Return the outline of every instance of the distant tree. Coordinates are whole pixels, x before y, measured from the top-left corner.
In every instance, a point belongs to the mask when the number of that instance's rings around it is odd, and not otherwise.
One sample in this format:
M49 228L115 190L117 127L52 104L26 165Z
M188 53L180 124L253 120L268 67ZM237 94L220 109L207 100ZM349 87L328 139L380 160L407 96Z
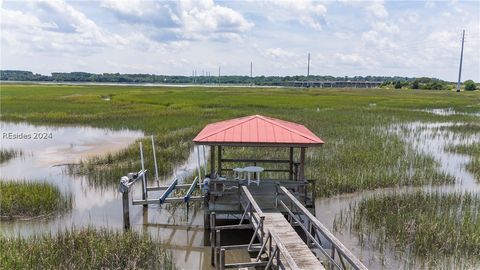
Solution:
M395 89L401 89L402 87L402 83L400 81L396 81L395 85Z
M474 81L472 80L468 80L464 82L465 90L466 91L472 91L476 90L476 85Z
M414 89L419 89L419 82L416 80L412 82L411 88Z
M434 82L430 84L430 89L433 90L442 90L444 89L444 85L442 83L438 82Z

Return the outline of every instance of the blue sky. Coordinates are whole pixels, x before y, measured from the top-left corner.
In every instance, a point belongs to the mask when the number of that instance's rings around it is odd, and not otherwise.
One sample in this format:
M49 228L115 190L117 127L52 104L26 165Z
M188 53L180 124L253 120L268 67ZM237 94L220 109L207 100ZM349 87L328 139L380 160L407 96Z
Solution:
M130 1L1 1L1 68L28 70L38 73L81 71L100 73L108 72L180 75L191 75L193 70L217 74L219 65L223 74L249 75L250 60L254 62L254 75L300 75L306 73L307 53L311 53L311 74L341 76L376 75L420 77L425 76L455 81L458 73L462 28L466 30L466 37L462 80L471 79L480 82L480 1L315 1L301 0L267 1L213 1L209 0L169 2L128 0Z

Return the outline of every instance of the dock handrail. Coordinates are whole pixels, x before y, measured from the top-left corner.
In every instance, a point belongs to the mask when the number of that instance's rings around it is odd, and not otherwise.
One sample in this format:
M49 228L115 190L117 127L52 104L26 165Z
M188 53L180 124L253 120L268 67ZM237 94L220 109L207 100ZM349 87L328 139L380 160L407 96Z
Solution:
M256 237L259 239L260 243L263 243L265 234L264 233L264 224L265 216L263 212L259 206L246 186L241 186L241 194L245 197L248 202L246 206L241 203L242 207L244 208L244 212L240 220L239 224L240 226L243 222L248 213L248 218L255 229L252 237L250 241L247 249L250 251Z
M264 217L263 211L261 209L255 200L246 186L242 186L242 193L247 197L248 201L251 205L255 211L260 217Z
M267 245L269 248L268 253L269 253L267 265L265 269L267 269L272 265L274 257L277 261L277 267L280 269L286 269L281 259L283 256L283 258L290 269L300 269L287 249L283 244L274 229L270 229L256 259L259 263L262 252L266 249Z
M338 253L340 261L344 269L347 269L343 260L344 259L348 262L353 269L363 270L367 269L360 260L343 245L321 222L307 209L283 186L278 186L279 193L283 193L297 209L302 214L308 219L308 227L311 227L315 233L320 234L331 244L331 255L325 254L325 251L321 245L312 234L305 226L301 224L300 219L294 215L292 211L285 204L282 200L277 198L278 201L299 224L307 235L307 242L311 240L318 246L334 266L340 269L342 269L335 260L335 251Z

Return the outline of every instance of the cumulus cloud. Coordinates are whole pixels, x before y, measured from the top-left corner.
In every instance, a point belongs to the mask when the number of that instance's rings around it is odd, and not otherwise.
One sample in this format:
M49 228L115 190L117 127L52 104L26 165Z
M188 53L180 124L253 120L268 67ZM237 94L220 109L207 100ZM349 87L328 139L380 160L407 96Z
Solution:
M367 12L370 16L381 19L387 18L389 15L385 7L385 4L383 0L373 1L352 1L342 0L340 1L346 5L362 9Z
M280 20L284 19L291 20L298 20L302 24L310 27L317 30L321 30L323 25L325 24L325 16L327 12L327 9L324 3L308 0L283 0L279 1L273 1L267 3L284 10L289 15L283 14L277 18L273 16L270 17Z
M91 54L99 51L99 49L108 46L125 43L125 40L118 36L107 33L97 26L95 22L89 19L82 13L66 3L62 1L43 1L33 3L33 10L16 10L8 9L2 6L1 11L1 15L2 41L9 45L12 52L24 53L29 52L38 51L49 54L67 53L84 54Z
M102 6L113 13L118 19L126 24L133 24L145 28L151 33L150 37L157 41L188 40L198 40L209 39L218 40L239 38L239 35L249 30L253 27L253 23L246 20L242 14L230 8L216 4L211 0L194 1L186 0L175 2L139 1L115 1L107 0L102 3Z

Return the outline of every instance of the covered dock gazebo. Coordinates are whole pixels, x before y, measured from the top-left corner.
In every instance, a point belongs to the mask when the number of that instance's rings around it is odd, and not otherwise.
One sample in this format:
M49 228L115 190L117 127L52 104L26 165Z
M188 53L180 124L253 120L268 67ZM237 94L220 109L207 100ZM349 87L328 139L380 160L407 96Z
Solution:
M284 163L289 165L289 168L285 170L269 170L279 172L289 172L289 180L296 180L305 181L305 152L307 147L321 146L325 142L303 125L291 122L260 115L253 115L209 124L192 140L197 145L203 145L210 146L210 178L213 179L223 175L223 172L232 169L224 168L223 164L230 162L259 163ZM289 159L280 160L250 159L227 159L222 157L222 147L226 146L241 147L278 147L289 148ZM299 162L294 162L294 152L296 148L300 150L300 158ZM298 164L298 171L294 169Z

